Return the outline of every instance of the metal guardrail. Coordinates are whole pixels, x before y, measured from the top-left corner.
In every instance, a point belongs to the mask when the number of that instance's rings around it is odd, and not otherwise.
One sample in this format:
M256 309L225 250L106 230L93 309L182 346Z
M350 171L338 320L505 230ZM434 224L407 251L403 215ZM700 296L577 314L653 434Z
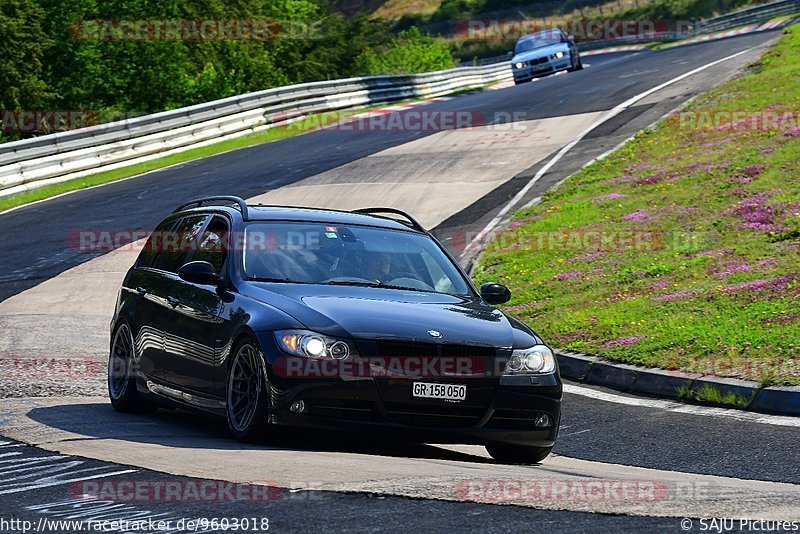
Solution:
M800 0L780 0L768 3L706 19L693 20L691 26L655 35L631 36L627 38L609 41L596 41L580 43L579 50L592 50L606 47L655 41L675 41L693 37L727 30L743 26L762 23L777 17L800 13Z
M308 114L360 108L418 98L431 98L461 90L512 79L510 65L506 63L479 67L466 67L440 71L408 75L375 76L309 83L275 88L174 110L0 145L0 197L48 184L55 183L134 164L288 123Z
M705 34L729 29L744 25L765 22L773 18L793 14L800 13L800 0L781 0L771 3L760 5L711 18L697 21L695 23L695 34Z

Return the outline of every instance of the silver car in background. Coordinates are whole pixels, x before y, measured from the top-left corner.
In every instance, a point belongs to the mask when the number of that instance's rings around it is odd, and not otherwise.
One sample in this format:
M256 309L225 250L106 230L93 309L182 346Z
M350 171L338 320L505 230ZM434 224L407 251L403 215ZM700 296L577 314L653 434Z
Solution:
M573 38L557 28L539 32L522 37L516 44L511 62L515 84L527 82L534 78L564 70L573 71L583 69L581 59Z

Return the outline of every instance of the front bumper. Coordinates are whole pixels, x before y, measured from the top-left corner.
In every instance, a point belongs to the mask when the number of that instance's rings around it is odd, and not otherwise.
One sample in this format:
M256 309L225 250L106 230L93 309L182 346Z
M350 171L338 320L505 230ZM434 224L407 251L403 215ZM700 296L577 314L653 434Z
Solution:
M562 388L557 373L533 378L529 375L493 377L493 393L488 405L468 405L471 383L470 379L448 379L447 382L467 384L467 398L463 404L418 399L411 397L411 379L395 379L390 389L381 389L375 380L369 378L349 381L337 380L292 382L279 380L271 383L273 404L269 420L270 424L374 435L377 431L387 436L398 436L405 440L429 442L486 444L496 442L544 447L551 447L555 443L560 419ZM533 418L543 412L550 416L554 424L546 428L535 428ZM302 399L306 409L301 413L293 412L290 407ZM471 384L477 388L487 388L487 379L483 379L479 384Z
M515 81L519 82L531 80L531 79L568 69L572 66L570 56L568 54L563 58L547 61L549 62L533 65L527 65L518 69L512 69Z

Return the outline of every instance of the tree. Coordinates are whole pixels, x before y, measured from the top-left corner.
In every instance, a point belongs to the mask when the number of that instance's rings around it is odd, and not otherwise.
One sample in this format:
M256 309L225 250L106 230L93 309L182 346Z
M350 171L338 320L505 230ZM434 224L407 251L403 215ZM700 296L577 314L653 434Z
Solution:
M0 80L0 109L33 109L42 107L48 97L47 85L42 78L42 58L50 43L41 25L45 12L32 0L4 0L0 5Z

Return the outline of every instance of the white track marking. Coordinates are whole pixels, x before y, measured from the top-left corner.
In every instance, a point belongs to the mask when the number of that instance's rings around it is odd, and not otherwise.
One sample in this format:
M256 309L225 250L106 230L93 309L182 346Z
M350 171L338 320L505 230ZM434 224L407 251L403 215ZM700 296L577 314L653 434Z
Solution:
M565 434L559 434L559 439L566 437L585 433L590 431L590 429L585 429L578 431L572 432Z
M138 469L113 470L115 466L85 467L87 461L63 455L26 456L20 451L12 451L0 454L0 489L0 495L29 491L54 486L136 472ZM8 442L3 442L3 448L15 444Z
M767 424L781 426L800 428L800 417L796 417L769 415L740 410L692 405L673 401L619 395L590 388L568 384L564 384L563 389L564 393L578 395L604 402L608 402L638 407L659 409L676 413L702 416L725 417L744 422Z
M533 186L537 182L568 152L593 130L604 123L622 112L637 102L662 89L716 65L734 58L751 51L754 47L752 47L701 66L636 95L614 107L578 135L569 143L559 150L534 176L500 211L469 244L461 256L462 258L474 250L474 245L481 242L522 199Z
M0 495L36 490L49 487L102 478L137 472L139 470L133 469L107 472L91 476L78 477L69 479L60 479L44 477L35 483L20 487L9 489L0 490Z

